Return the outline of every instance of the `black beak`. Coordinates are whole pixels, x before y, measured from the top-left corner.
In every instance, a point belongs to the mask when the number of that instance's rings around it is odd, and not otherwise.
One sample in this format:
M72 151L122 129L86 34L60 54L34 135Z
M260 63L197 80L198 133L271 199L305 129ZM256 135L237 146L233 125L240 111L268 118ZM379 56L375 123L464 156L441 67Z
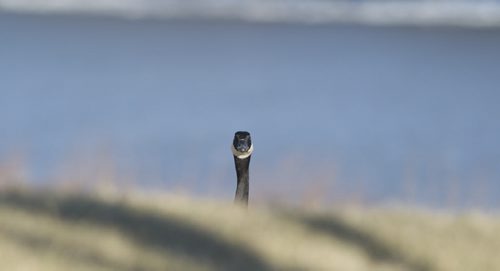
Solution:
M236 149L237 150L240 152L246 152L248 151L250 147L249 147L247 142L245 141L247 140L239 140L237 144Z

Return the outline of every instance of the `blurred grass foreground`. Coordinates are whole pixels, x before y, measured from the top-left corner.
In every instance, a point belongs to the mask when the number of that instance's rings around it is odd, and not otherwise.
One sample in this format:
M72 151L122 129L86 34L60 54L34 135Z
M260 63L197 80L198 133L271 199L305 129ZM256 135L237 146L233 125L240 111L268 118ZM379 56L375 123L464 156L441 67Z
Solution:
M0 193L0 270L121 270L125 271L146 270L319 270L399 270L420 271L443 270L500 270L498 254L500 250L500 216L474 213L454 214L395 208L365 208L353 207L328 210L309 210L278 207L252 206L247 210L228 203L177 196L142 194L111 196L100 196L78 193L29 191L25 189L4 189Z

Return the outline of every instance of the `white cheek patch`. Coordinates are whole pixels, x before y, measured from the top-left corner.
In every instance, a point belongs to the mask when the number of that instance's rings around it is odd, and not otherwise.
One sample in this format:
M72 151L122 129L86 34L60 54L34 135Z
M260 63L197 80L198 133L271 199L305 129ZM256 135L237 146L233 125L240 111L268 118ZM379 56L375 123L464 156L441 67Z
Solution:
M245 152L241 152L235 149L233 145L231 143L231 150L234 156L238 158L239 159L244 159L248 157L252 154L253 150L253 143L250 147L249 150Z

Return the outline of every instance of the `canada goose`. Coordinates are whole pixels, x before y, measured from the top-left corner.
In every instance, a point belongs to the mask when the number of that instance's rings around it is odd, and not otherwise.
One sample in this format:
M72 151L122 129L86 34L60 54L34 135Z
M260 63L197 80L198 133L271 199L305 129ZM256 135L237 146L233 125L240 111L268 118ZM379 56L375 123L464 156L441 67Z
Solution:
M253 147L251 139L250 133L245 131L237 131L234 136L233 142L231 148L233 154L235 165L237 177L237 185L235 197L235 203L240 203L244 205L248 205L249 187L249 167L251 155L253 151Z

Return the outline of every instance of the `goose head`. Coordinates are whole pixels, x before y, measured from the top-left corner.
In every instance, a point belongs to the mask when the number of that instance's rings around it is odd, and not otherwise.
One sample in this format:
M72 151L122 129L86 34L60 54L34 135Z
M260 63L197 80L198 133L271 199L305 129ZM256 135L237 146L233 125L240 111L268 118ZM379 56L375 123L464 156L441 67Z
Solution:
M253 150L253 147L251 139L250 133L245 131L237 131L234 136L233 142L231 148L232 152L234 156L240 159L244 159L248 157L252 154Z

